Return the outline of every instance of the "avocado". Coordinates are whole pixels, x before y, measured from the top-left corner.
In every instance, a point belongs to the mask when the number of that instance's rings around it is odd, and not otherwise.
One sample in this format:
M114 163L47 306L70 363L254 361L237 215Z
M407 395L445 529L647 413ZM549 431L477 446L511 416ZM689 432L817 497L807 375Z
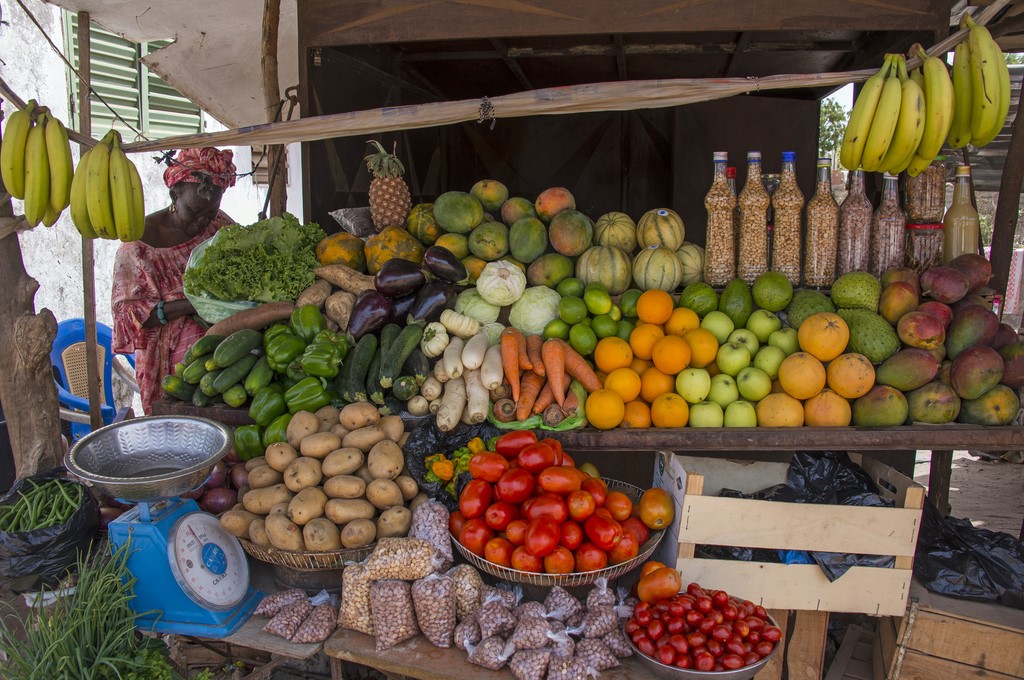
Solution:
M723 290L719 298L718 309L730 317L736 328L744 328L753 308L753 302L751 292L747 283L738 277L729 282Z

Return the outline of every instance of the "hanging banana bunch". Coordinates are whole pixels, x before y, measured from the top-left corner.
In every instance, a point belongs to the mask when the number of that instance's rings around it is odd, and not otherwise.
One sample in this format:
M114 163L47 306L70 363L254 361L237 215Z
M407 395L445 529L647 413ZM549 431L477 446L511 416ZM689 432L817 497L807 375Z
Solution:
M0 175L8 192L12 197L23 200L25 217L30 226L35 227L41 222L48 227L53 226L62 212L70 203L72 177L74 172L67 130L61 121L51 115L46 107L41 107L32 99L23 110L16 111L8 118L0 147Z
M970 16L965 16L965 23L970 32L967 40L957 45L954 52L953 77L953 87L955 94L955 110L948 140L952 148L963 148L968 142L979 148L986 146L997 136L1004 126L1011 102L1009 71L1003 53L986 28L975 23Z
M121 148L121 136L116 130L110 130L97 145L84 154L75 173L70 186L70 208L72 220L83 238L99 238L118 239L124 242L139 240L143 236L145 218L143 189L138 171Z

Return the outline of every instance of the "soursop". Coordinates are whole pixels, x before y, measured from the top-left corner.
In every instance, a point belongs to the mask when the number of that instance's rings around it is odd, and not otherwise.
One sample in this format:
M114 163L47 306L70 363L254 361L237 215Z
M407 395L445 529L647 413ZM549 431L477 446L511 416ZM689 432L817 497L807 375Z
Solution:
M881 316L865 309L848 309L840 308L835 312L847 323L850 333L849 343L846 351L863 354L874 364L879 364L900 350L900 339L891 325Z
M833 283L830 292L832 301L837 308L856 308L869 310L873 312L877 311L881 290L881 284L879 280L867 272L860 271L848 273L842 276Z
M802 289L797 291L786 309L786 313L789 324L792 328L798 329L805 319L818 312L835 312L835 307L828 297L821 293L816 291Z

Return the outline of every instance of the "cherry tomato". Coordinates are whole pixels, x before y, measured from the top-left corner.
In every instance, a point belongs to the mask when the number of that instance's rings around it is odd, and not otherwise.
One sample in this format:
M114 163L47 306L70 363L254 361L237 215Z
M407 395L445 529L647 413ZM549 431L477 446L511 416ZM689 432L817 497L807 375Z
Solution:
M684 632L686 624L684 620L680 618L672 616L670 613L666 625L666 630L672 635L678 634Z
M762 639L774 643L779 641L782 637L782 633L780 629L770 625L763 628L761 635Z
M517 506L501 501L499 501L490 505L484 513L484 519L488 526L496 531L504 531L512 521L519 518L519 510Z
M457 510L449 515L449 532L457 538L463 525L466 521L466 519L460 511Z
M710 631L713 638L721 642L726 642L732 635L732 630L728 627L724 625L717 625Z
M710 635L712 630L717 626L716 622L712 617L706 616L701 622L698 626L698 630L706 635Z
M749 627L751 631L756 631L760 632L766 625L762 619L755 616L751 616L746 619L746 622Z
M678 601L684 612L688 612L694 610L694 605L695 599L691 596L685 593L678 596Z
M583 526L585 535L600 548L607 551L613 549L621 539L622 535L622 528L615 520L605 518L596 513L587 519ZM666 593L663 597L670 596L675 593Z
M521 571L537 573L541 573L543 569L543 565L542 558L532 555L526 550L525 546L517 546L513 551L511 559L512 568Z
M546 469L555 465L555 452L549 445L542 443L535 443L527 446L520 450L517 459L520 467L531 473L536 474Z
M737 619L738 615L738 611L736 607L732 604L728 604L721 608L721 612L723 617L726 621L733 621Z
M773 643L764 640L755 645L754 651L758 656L762 658L766 657L771 654L774 649Z
M640 576L642 577L658 569L663 568L666 566L664 563L653 560L651 560L644 563L641 568Z
M596 509L596 504L592 495L588 492L580 490L575 490L569 494L566 500L569 517L578 522L583 522L593 514Z
M689 650L689 646L687 640L683 635L673 634L668 638L668 644L679 654L686 654Z
M697 654L694 658L694 668L699 671L712 671L715 666L715 659L713 655L706 651Z
M676 657L676 652L670 644L666 644L666 645L657 649L656 657L659 662L666 665L673 665Z
M528 520L548 519L560 524L568 519L568 509L564 498L554 494L546 493L535 498L529 506L524 508L523 513L524 518Z
M676 599L669 602L669 611L673 617L679 618L681 619L685 614L685 610L681 602Z
M706 595L701 595L696 598L695 603L695 608L705 614L711 611L713 607L712 599Z
M717 659L723 655L724 651L724 647L720 641L713 639L709 639L705 646L706 650L710 653Z
M549 493L554 493L563 496L567 496L572 492L580 490L583 479L583 474L574 468L555 466L546 468L539 473L537 481L539 486Z
M653 620L653 616L652 612L646 610L635 613L636 619L639 625L645 627Z
M501 475L509 469L509 463L507 459L495 452L483 451L472 456L469 463L469 471L473 479L479 479L491 483L497 482Z
M591 542L587 542L580 545L575 552L575 563L576 567L575 571L580 572L593 571L605 568L608 564L607 553Z
M677 655L676 661L674 665L678 668L685 669L689 669L693 667L693 663L691 657L688 655Z
M747 641L752 644L755 645L761 641L761 635L760 631L755 630L751 630L746 637Z
M550 438L546 438L538 442L549 446L555 453L556 461L554 465L559 466L563 465L563 461L565 456L564 450L560 441Z
M637 556L639 549L639 545L635 536L629 532L622 532L620 540L609 552L609 563L613 565L625 562Z
M654 657L656 652L656 648L654 642L650 640L651 639L643 635L639 640L635 640L634 643L641 652L647 656Z
M640 626L635 617L630 617L625 624L624 629L626 634L632 636L636 631L640 629Z
M639 545L641 546L646 543L649 537L649 530L640 520L634 517L630 517L621 523L624 531L628 531L636 536Z
M519 546L525 544L525 533L529 523L521 519L517 519L510 522L506 528L505 533L509 541L514 545Z
M510 469L502 475L496 483L494 489L498 500L514 504L519 504L529 498L535 487L534 476L522 468Z
M725 620L723 615L718 609L714 609L706 615L711 618L715 621L716 625L724 624Z
M761 657L755 652L749 652L744 655L744 665L747 666L752 665L760 661Z
M660 620L656 619L650 622L647 626L647 635L653 640L658 641L665 633L665 626Z
M688 594L695 598L699 597L707 594L699 584L692 582L688 584L686 590Z
M726 592L721 590L716 590L711 593L711 596L713 604L716 609L720 609L728 604L728 596Z
M511 567L511 557L515 547L512 543L505 538L501 537L496 537L487 541L484 547L484 558L488 561L506 567Z
M745 638L749 635L750 631L749 625L747 624L745 620L739 619L733 622L733 629L741 638Z
M494 533L481 518L474 518L466 521L461 529L458 537L459 543L466 547L471 552L479 556L483 557L485 544L492 538L494 538Z
M562 524L560 528L560 535L559 544L571 551L575 550L579 547L583 540L583 532L581 527L576 522L568 521Z
M693 610L685 613L685 622L689 625L694 628L698 628L704 620L703 615L699 611Z
M543 557L544 572L550 574L564 574L573 573L575 566L575 559L571 551L562 546L557 546L552 552Z
M631 515L633 504L630 498L624 493L617 491L613 491L608 493L603 507L611 513L613 519L619 522L627 520Z
M459 509L467 519L481 518L492 500L492 485L482 480L472 480L464 486L459 498Z
M606 484L602 479L590 477L584 480L581 484L581 489L589 492L594 498L597 507L602 507L605 503L608 493Z
M524 546L531 555L542 557L549 554L557 547L560 536L560 531L557 523L549 519L537 519L530 522L526 530Z
M507 459L513 459L517 457L520 451L527 446L537 442L536 434L530 430L519 430L505 433L497 440L495 448L497 453Z
M729 653L737 655L742 658L746 654L746 650L744 646L741 642L731 640L726 642L725 647Z
M707 641L707 635L698 631L690 633L687 637L687 641L691 649L699 647L704 647Z
M758 605L754 609L754 616L755 616L765 621L769 618L767 612L763 606Z
M745 665L744 660L740 655L733 653L724 655L721 659L721 664L725 670L734 670L742 668Z

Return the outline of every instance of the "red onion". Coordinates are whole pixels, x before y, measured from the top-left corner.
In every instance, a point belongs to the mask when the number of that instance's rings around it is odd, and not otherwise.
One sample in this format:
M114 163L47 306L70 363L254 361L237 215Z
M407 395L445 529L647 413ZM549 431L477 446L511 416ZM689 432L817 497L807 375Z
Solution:
M226 464L221 460L215 464L205 484L210 488L215 488L223 486L226 482L228 469Z
M124 509L106 506L104 506L99 509L99 528L106 531L111 521L121 516L125 511Z
M231 489L223 487L209 489L199 500L199 504L202 509L213 514L218 514L230 510L237 502L237 495L235 491Z
M226 464L232 464L240 462L241 460L234 448L232 447L225 455L222 459Z
M112 496L107 495L102 498L102 504L107 507L125 510L133 506L129 504L122 503Z
M207 486L204 484L193 490L183 493L179 494L179 498L196 500L200 498L207 490Z
M230 468L229 476L232 488L239 489L247 485L249 471L246 470L244 464L237 464Z

